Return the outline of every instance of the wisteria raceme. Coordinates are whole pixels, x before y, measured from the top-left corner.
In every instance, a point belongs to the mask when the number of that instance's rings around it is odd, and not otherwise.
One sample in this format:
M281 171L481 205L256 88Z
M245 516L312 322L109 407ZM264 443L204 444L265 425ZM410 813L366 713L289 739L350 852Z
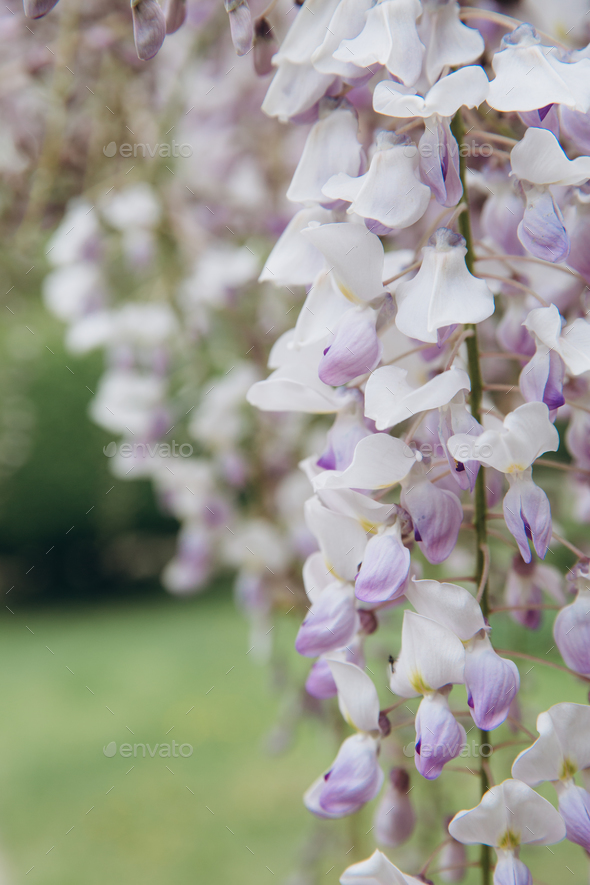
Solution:
M257 649L268 650L269 613L285 601L303 615L294 645L310 666L305 685L310 705L338 703L345 735L331 765L305 792L304 804L318 819L346 818L376 799L374 836L381 847L403 851L418 822L440 809L441 850L418 864L415 853L396 855L406 874L380 850L342 872L342 885L401 885L439 876L459 882L468 865L479 865L483 885L531 885L525 845L551 845L565 838L590 851L589 706L578 702L590 681L590 554L567 538L573 517L590 524L590 258L590 55L588 23L577 3L529 3L464 5L452 0L281 0L266 5L228 0L221 11L229 35L211 38L212 60L189 65L188 36L176 64L168 33L183 39L203 10L183 1L132 0L127 25L145 62L143 97L153 94L160 113L174 98L169 82L181 82L184 123L195 152L167 185L119 183L96 203L74 199L49 244L45 304L67 325L66 346L76 354L103 349L107 365L89 407L92 419L116 437L111 468L119 478L149 477L163 506L181 525L176 555L162 573L165 585L179 595L200 589L219 566L235 569L237 602L250 616ZM495 752L513 747L535 700L525 694L545 664L559 668L565 699L537 717L539 738L516 758L509 780ZM479 804L437 792L433 781L464 777L476 769L482 786ZM27 159L23 133L8 124L5 166L16 178ZM525 644L554 611L554 648L536 658ZM141 298L116 298L118 267L137 283ZM208 345L220 316L233 329L226 349ZM174 230L179 252L173 273L167 260L163 224ZM43 17L56 3L24 0L28 17ZM173 426L196 456L173 451L167 439ZM558 810L533 789L547 780L556 786ZM289 585L302 559L305 595L295 596ZM260 271L263 243L281 233ZM93 39L115 45L118 38L107 29ZM31 129L42 132L43 114L35 107ZM477 734L481 754L463 765ZM512 656L533 665L521 675ZM401 766L413 756L417 776ZM476 861L465 845L483 846ZM564 594L566 572L574 600Z
M590 677L590 592L587 554L562 536L551 508L564 503L548 471L560 469L565 496L575 496L582 519L590 521L589 387L590 327L587 317L588 188L590 181L590 51L585 16L575 17L565 44L552 35L561 16L558 3L511 5L512 19L495 3L466 7L453 0L305 0L272 61L275 73L262 106L267 115L310 129L286 197L299 205L268 258L259 280L307 290L295 327L275 344L268 379L256 382L247 395L251 404L269 412L294 411L335 416L325 446L301 464L314 490L305 506L306 522L318 545L303 568L310 608L297 637L298 652L316 657L306 687L317 699L338 695L341 712L358 733L346 738L332 768L306 792L305 805L320 818L351 814L377 795L383 778L378 760L396 740L398 703L382 710L395 725L380 731L375 676L355 654L367 638L361 625L371 611L382 642L391 647L389 690L400 699L422 698L415 714L414 762L421 777L434 781L470 748L456 697L465 687L470 715L485 744L504 722L523 730L517 698L522 677L509 652L497 653L492 625L506 611L519 628L539 629L543 610L564 606L563 572L572 573L577 595L555 618L555 642L573 679ZM483 798L476 808L458 813L449 824L444 881L461 881L467 861L463 844L480 844L483 885L530 885L531 873L519 855L521 845L571 841L589 848L588 795L572 778L587 765L590 737L580 724L589 707L566 702L539 716L540 739L516 759L512 778L496 786L490 760L478 760ZM395 768L377 809L376 836L381 845L398 846L411 835L414 819L403 769ZM415 881L379 852L347 869L340 882L379 885ZM543 779L556 781L560 812L533 790ZM465 563L469 541L476 541L471 575L450 580L455 562ZM572 738L562 720L578 716ZM506 562L505 545L512 549L512 567Z

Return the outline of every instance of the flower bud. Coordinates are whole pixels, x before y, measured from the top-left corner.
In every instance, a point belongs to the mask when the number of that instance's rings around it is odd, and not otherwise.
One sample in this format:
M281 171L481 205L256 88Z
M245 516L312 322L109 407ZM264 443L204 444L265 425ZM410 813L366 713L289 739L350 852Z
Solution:
M323 590L301 625L294 645L299 654L310 657L315 657L325 652L345 646L353 637L357 630L359 623L350 586L335 582Z
M184 23L186 18L186 0L169 0L169 1L166 11L166 33L169 34L175 33Z
M27 18L36 19L45 16L57 4L58 0L23 0L24 12Z
M533 540L534 549L540 558L545 558L552 532L551 508L546 493L533 482L531 468L519 472L508 475L510 487L503 500L503 510L507 527L517 542L521 554L525 562L529 563L532 557L528 541Z
M445 882L449 882L453 883L462 881L466 873L467 855L466 850L464 845L456 840L449 834L449 841L446 842L439 855L439 877ZM446 827L451 819L447 819Z
M357 377L375 369L381 357L382 348L375 329L376 314L373 310L366 308L352 308L342 316L335 329L335 336L332 344L324 350L324 355L320 361L318 375L325 384L336 386L343 385Z
M494 871L493 881L494 885L533 885L533 880L530 871L526 865L511 853L505 852L499 852L498 862Z
M401 502L412 518L415 538L428 561L434 564L441 563L450 555L456 544L463 515L462 507L456 495L449 491L436 487L426 480L416 482L412 485L408 479L405 484L411 487L403 490Z
M225 8L229 16L231 36L234 47L238 56L243 56L251 49L254 35L252 19L247 0L225 0Z
M366 546L361 567L355 583L355 596L365 602L375 603L392 600L401 595L408 575L410 564L410 552L402 543L400 527L397 523L377 535L371 537Z
M408 772L403 768L395 768L390 771L389 782L376 810L374 821L376 842L392 847L397 847L407 840L412 834L416 821L415 813L408 794L410 787L410 778Z
M263 17L259 17L255 22L254 27L254 67L256 72L260 77L269 74L272 70L272 58L277 49L277 43L270 25L267 19Z
M337 687L332 674L328 661L323 658L319 658L312 666L307 678L305 685L306 692L313 697L320 699L325 699L337 696Z
M342 817L356 812L367 802L374 798L382 787L384 775L377 761L378 743L368 735L359 733L348 738L344 741L330 770L309 789L305 795L304 800L307 808L319 817Z
M466 647L465 671L465 683L468 693L468 702L475 725L484 730L493 730L505 721L512 701L518 691L520 683L519 671L512 661L501 658L494 650L485 631L480 631L483 635L477 634Z
M131 5L135 44L138 56L141 60L149 60L155 56L161 47L166 35L166 21L163 11L156 0L131 0Z
M570 240L563 223L563 217L550 192L546 187L538 187L527 182L522 184L526 199L526 206L523 219L518 228L518 235L521 242L535 257L552 262L558 262L563 260L569 255L570 247Z
M580 589L575 602L563 608L558 614L554 624L554 636L556 644L566 665L575 672L584 675L590 675L590 589L586 587Z
M444 765L459 755L465 743L465 729L455 719L449 707L446 693L435 692L425 696L420 704L416 718L415 764L418 771L427 779L436 779L441 773Z
M568 840L583 847L586 851L590 851L590 794L572 781L564 787L558 787L559 811L566 824L566 835Z

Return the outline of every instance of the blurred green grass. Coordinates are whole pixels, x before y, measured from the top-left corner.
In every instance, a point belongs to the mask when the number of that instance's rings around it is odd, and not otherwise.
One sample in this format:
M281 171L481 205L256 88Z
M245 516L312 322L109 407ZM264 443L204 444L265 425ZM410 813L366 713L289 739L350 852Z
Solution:
M223 587L190 602L152 601L145 604L7 612L0 625L0 650L4 727L0 732L0 849L8 869L8 885L96 885L114 881L120 885L187 885L193 883L256 885L283 883L302 860L318 877L289 881L335 884L346 865L372 852L372 806L350 820L316 823L302 806L301 793L331 763L338 743L316 718L302 720L292 745L282 755L271 755L264 740L280 712L295 701L287 682L273 692L267 670L249 653L248 629ZM408 844L388 854L405 871L416 873L430 848L441 842L440 817L478 802L479 781L467 773L448 770L433 784L411 775L419 824ZM526 725L533 730L537 711L562 700L585 701L585 688L563 673L518 661L529 700L523 712ZM522 851L542 883L587 882L587 862L580 848L566 844ZM394 700L386 687L383 652L397 648L400 611L393 611L372 640L369 660L384 706ZM142 758L104 757L103 747L110 743L171 743L193 745L191 758ZM495 637L496 644L541 653L551 645L549 624L535 637L502 620ZM307 666L292 650L297 621L278 613L274 618L277 655L295 669L291 677L301 679ZM508 776L511 759L524 744L498 751L491 761L497 780ZM383 765L412 760L392 755L393 741L383 742ZM451 696L453 709L465 709L464 690L458 687ZM494 736L495 743L515 737L504 726ZM413 739L411 726L398 730L404 743ZM395 725L409 715L397 712L391 717ZM478 760L457 760L457 766L476 765ZM554 802L552 787L541 791ZM475 870L464 881L478 882Z

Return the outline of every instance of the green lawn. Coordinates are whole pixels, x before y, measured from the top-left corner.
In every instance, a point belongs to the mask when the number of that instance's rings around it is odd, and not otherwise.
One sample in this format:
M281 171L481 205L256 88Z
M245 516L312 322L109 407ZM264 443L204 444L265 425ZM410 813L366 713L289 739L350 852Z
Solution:
M371 808L352 820L316 824L301 804L301 793L332 759L336 745L316 719L307 719L298 726L292 744L279 756L268 752L268 736L280 713L286 722L296 703L288 675L280 685L269 686L269 671L250 654L247 627L225 591L184 603L166 600L141 606L6 613L1 624L2 722L0 733L0 851L8 870L7 885L137 885L208 883L215 885L284 885L298 864L317 871L318 878L290 879L291 885L335 884L345 865L371 852ZM424 843L433 847L440 839L436 815L477 802L477 778L447 770L434 786L412 776L421 821L410 843L390 856L410 873L418 871ZM587 882L587 865L581 849L565 844L550 851L540 847L529 853L540 881L550 884ZM518 666L537 703L546 707L560 700L585 701L585 688L553 670ZM159 745L173 741L195 748L189 758L148 757L105 756L102 749L111 742ZM307 667L291 650L296 624L284 615L276 615L274 631L280 656L302 675ZM492 763L499 779L504 776L514 748L499 751ZM395 633L386 628L375 635L374 650L380 656ZM510 625L501 638L503 645L516 647L524 632ZM372 657L370 664L386 704L385 674ZM455 689L454 708L463 709L464 690ZM548 637L548 632L526 639L540 648ZM525 710L525 722L534 727L533 708ZM391 740L383 748L384 764L390 761ZM497 741L511 738L503 728ZM400 734L411 741L410 727ZM473 872L466 882L477 882Z

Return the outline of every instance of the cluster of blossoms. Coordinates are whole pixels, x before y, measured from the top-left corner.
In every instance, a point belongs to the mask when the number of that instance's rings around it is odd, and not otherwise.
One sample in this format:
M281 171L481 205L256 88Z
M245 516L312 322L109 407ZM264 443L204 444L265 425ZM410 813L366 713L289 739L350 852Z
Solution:
M78 356L101 350L106 368L92 391L89 417L113 436L105 450L111 470L119 480L150 480L163 510L181 523L176 554L163 571L162 582L171 593L186 595L206 588L216 574L235 571L237 601L252 622L254 653L268 654L273 608L290 609L297 600L301 563L315 546L302 516L309 485L296 463L310 452L308 417L302 415L258 416L246 405L246 390L263 375L274 334L289 322L289 297L277 299L273 289L252 289L264 252L288 219L289 207L281 195L286 183L285 160L300 147L288 130L277 144L277 161L271 169L262 157L261 131L267 130L266 148L275 136L275 123L254 118L265 89L255 72L237 71L230 38L212 15L210 22L196 24L208 54L190 59L195 30L189 18L174 57L164 48L151 69L139 73L135 91L154 82L163 83L143 109L141 120L126 117L102 128L104 146L129 123L136 142L132 156L99 153L105 175L81 197L69 201L59 226L42 248L50 267L42 285L45 306L66 325L66 350ZM167 140L159 133L165 103L180 104L175 142L190 149L170 157L145 149ZM261 210L269 204L277 205L273 214ZM170 84L178 68L178 83Z
M466 730L449 704L453 686L465 685L470 717L485 738L507 720L522 729L517 698L521 681L516 665L493 648L490 622L496 603L526 629L538 628L543 608L560 608L565 602L560 570L543 562L556 543L564 544L578 559L568 570L576 601L560 609L554 624L555 643L572 675L590 681L590 592L587 555L554 532L549 497L533 476L533 465L543 454L560 451L558 460L540 462L563 470L580 519L589 520L590 324L587 320L590 153L590 48L574 49L495 9L463 7L453 0L305 0L271 62L276 70L261 108L282 122L311 125L286 197L300 206L273 249L260 278L281 287L305 286L307 295L295 326L278 339L269 357L270 377L251 386L247 400L261 411L335 415L322 451L301 463L314 492L305 505L305 520L317 543L302 572L310 608L296 639L298 653L314 659L305 688L315 698L337 697L343 717L352 728L331 766L305 793L305 805L320 818L339 818L356 812L380 793L385 778L379 759L393 725L388 715L410 698L422 697L415 719L415 766L422 777L433 781L466 746ZM565 702L538 716L539 739L514 762L512 778L495 786L490 763L481 764L483 795L478 807L456 814L448 826L449 879L457 882L465 874L464 844L480 844L483 883L490 883L490 847L496 848L495 885L531 885L531 872L518 857L520 846L569 840L590 850L590 795L573 777L590 766L589 707ZM364 641L406 601L400 638L391 635L389 690L402 700L384 710L365 664ZM376 815L376 835L385 844L397 846L413 832L406 771L395 768ZM342 885L386 885L425 880L402 873L380 851L343 873ZM448 583L422 577L461 558L455 552L461 531L476 538L476 574ZM532 789L545 780L557 785L559 811ZM280 5L267 11L268 21L279 26L285 10ZM585 39L584 21L569 31L580 45ZM514 550L508 571L498 541ZM559 12L550 3L541 25ZM239 53L241 31L233 29Z

